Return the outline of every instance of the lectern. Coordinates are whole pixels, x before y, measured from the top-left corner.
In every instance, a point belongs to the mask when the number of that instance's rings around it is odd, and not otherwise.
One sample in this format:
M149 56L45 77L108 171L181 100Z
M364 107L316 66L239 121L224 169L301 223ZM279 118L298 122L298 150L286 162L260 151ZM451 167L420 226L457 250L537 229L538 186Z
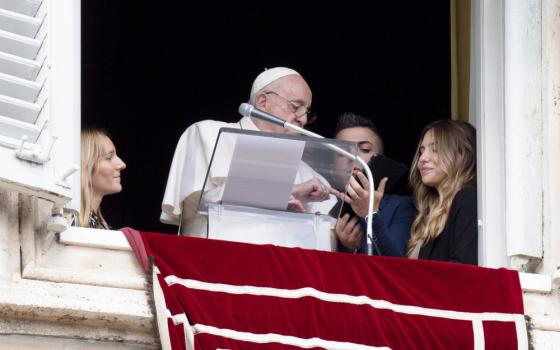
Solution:
M208 215L208 238L259 244L272 244L281 246L325 250L333 250L336 245L336 240L332 231L339 214L337 192L343 192L351 174L355 162L348 157L337 153L328 145L333 144L353 155L357 152L356 143L331 139L319 139L302 136L269 133L227 128L222 128L219 132L198 204L198 214ZM300 195L313 186L330 189L332 195L319 199Z

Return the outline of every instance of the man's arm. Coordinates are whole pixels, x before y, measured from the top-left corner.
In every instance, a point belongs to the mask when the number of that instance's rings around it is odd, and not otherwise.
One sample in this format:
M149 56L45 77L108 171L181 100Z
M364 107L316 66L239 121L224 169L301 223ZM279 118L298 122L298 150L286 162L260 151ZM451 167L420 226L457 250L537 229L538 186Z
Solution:
M407 243L410 237L410 228L416 214L416 210L410 197L390 196L386 200L395 202L385 204L375 219L373 219L373 231L376 236L382 256L388 256L405 257ZM366 252L366 241L364 236L360 250L361 254ZM364 230L366 229L367 222L363 219L361 223Z
M316 177L299 184L294 185L292 189L292 195L294 199L298 200L303 203L312 202L320 202L329 199L331 194L336 195L340 193L329 186L323 183Z

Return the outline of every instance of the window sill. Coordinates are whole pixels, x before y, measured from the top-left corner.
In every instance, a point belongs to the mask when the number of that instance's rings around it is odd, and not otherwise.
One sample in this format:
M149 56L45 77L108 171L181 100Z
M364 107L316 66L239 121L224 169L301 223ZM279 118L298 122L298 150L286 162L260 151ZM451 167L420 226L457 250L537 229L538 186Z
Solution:
M552 289L552 280L550 276L538 274L519 272L520 283L522 288L523 292L544 293L551 293Z
M36 237L30 240L24 240L23 244L24 252L30 252L24 255L22 278L27 279L97 286L142 290L146 289L146 280L145 273L139 265L123 233L119 231L102 230L72 227L59 234L59 240L52 241L40 239L37 242L39 249L34 249Z
M87 228L69 227L67 229L59 234L60 243L68 245L104 249L128 251L132 250L125 236L121 231L109 230L103 230Z

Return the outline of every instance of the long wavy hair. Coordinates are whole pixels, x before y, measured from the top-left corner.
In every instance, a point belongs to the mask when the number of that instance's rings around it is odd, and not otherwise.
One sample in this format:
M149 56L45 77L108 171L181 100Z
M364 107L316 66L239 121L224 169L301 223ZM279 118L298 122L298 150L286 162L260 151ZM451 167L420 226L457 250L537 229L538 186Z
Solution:
M78 225L81 227L90 227L90 216L92 212L98 217L97 228L107 227L107 223L103 217L99 207L95 212L92 207L93 194L92 181L93 174L96 170L96 166L103 155L103 143L109 136L104 130L91 128L93 129L86 129L81 131L81 208L78 219Z
M452 202L458 191L469 186L476 186L476 132L473 126L465 122L453 120L438 120L426 126L422 132L420 140L410 171L409 180L413 190L418 213L411 227L411 235L407 249L407 256L411 254L418 243L424 245L429 241L438 237L444 229L447 222ZM418 167L420 156L420 146L425 136L428 131L432 131L434 138L439 159L439 165L446 176L438 188L428 187L423 183Z

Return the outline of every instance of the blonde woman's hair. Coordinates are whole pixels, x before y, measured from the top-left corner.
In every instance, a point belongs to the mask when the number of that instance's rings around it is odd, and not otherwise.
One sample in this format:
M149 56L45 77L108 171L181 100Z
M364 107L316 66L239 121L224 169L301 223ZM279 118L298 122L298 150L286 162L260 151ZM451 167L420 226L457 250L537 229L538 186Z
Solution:
M100 208L94 211L92 207L93 193L92 182L92 178L98 163L103 155L103 143L108 137L107 133L100 129L86 129L81 131L81 206L78 221L79 227L89 227L90 223L90 216L92 212L98 217L97 228L107 227L106 222L101 213Z
M430 240L437 238L443 231L447 222L452 202L458 191L469 186L476 186L476 132L473 126L465 122L453 120L438 120L430 124L423 130L418 147L411 166L409 180L413 190L418 213L411 227L411 235L406 252L409 256L418 244L424 245ZM420 155L420 147L425 135L432 130L439 159L440 166L446 175L442 182L437 189L423 184L418 167Z

